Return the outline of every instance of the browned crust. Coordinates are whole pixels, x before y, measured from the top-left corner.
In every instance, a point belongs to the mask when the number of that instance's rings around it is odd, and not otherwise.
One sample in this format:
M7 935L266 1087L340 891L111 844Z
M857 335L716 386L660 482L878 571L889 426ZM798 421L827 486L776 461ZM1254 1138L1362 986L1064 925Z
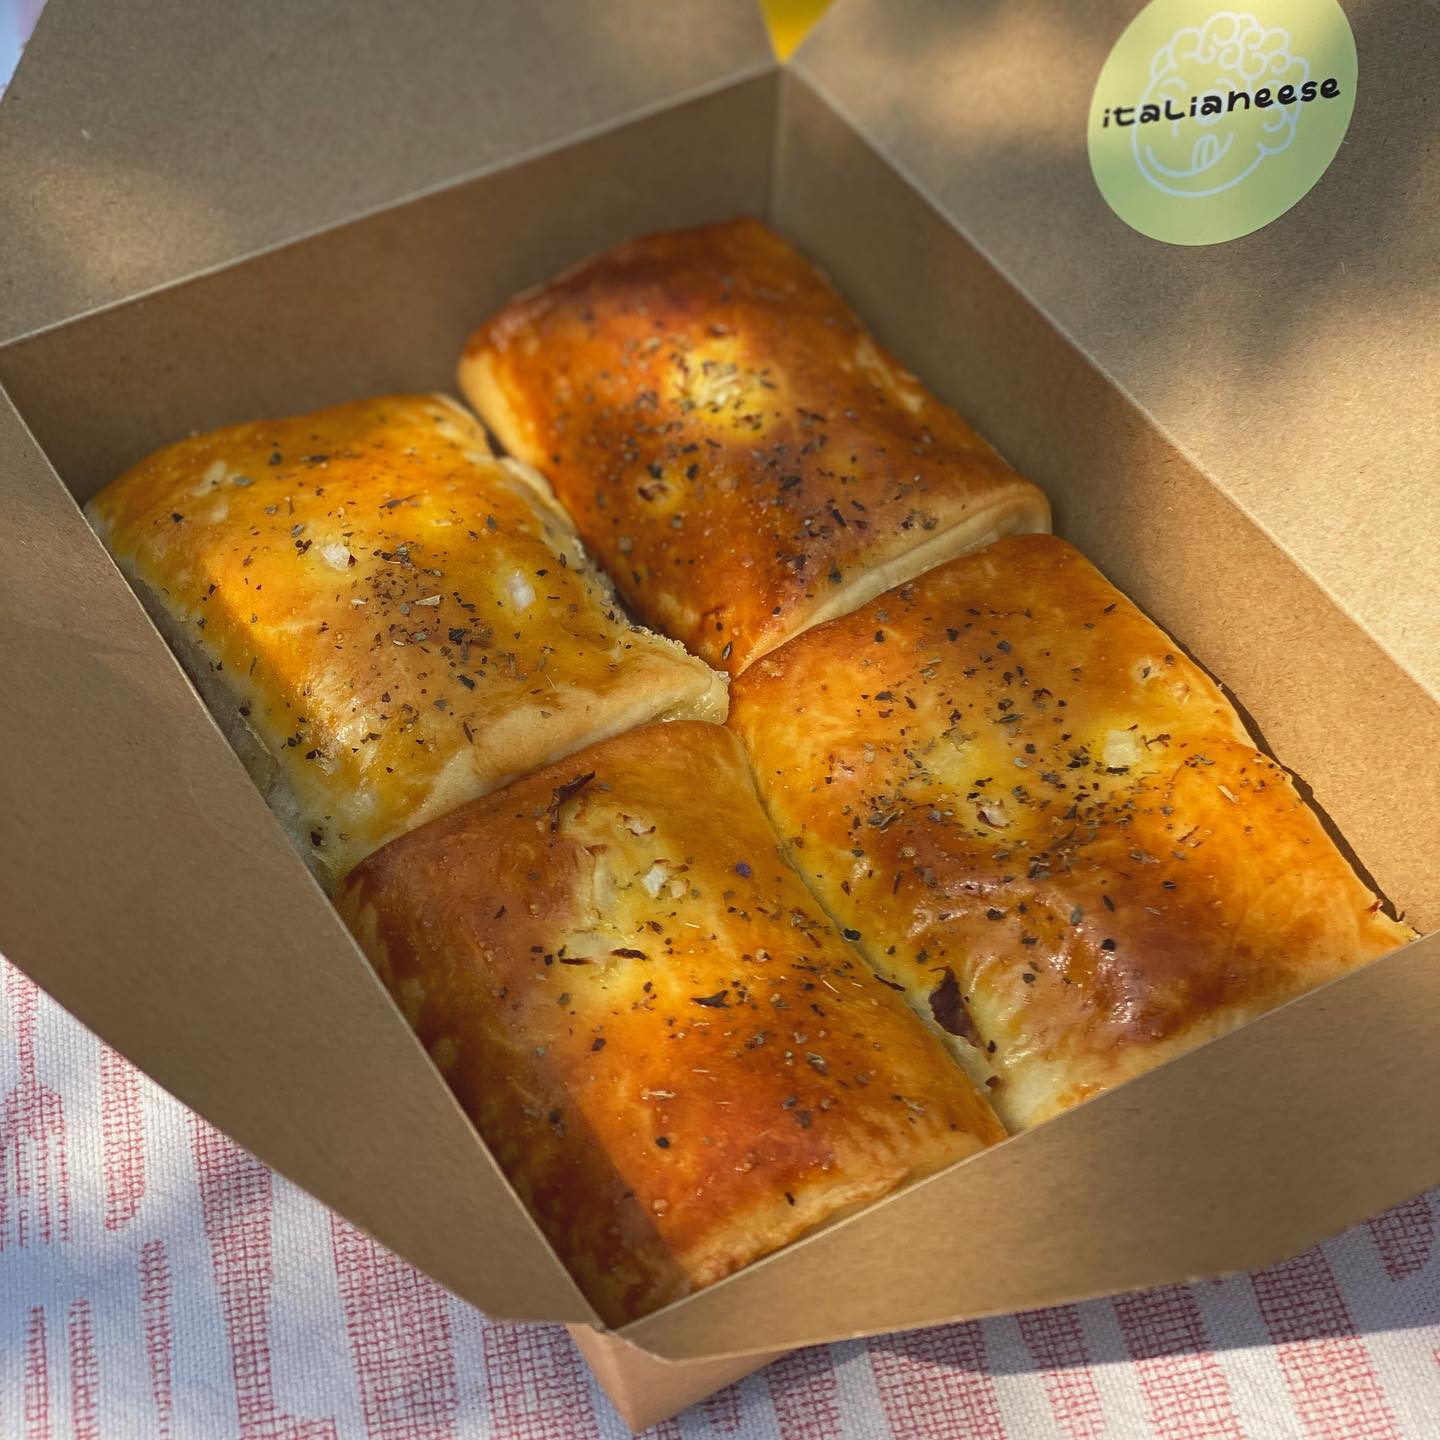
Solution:
M1385 915L1280 766L1256 750L1233 708L1210 679L1073 548L1054 537L1025 536L954 561L791 643L755 666L733 686L731 723L749 747L760 788L785 843L831 914L862 932L864 954L950 1032L955 1052L984 1080L1006 1125L1023 1128L1413 938Z
M617 1325L719 1278L841 1212L975 1151L1004 1133L985 1102L942 1046L839 937L778 852L735 739L723 728L686 722L631 731L454 812L379 850L343 883L336 902L506 1173L602 1316Z
M234 426L173 445L143 461L93 499L88 514L230 734L296 845L327 884L380 843L416 823L605 735L671 713L723 718L725 698L719 678L671 642L633 629L617 608L607 581L590 567L542 479L513 461L496 461L474 417L441 396L396 396L344 405L308 416Z
M1049 529L1045 496L1003 462L963 419L928 392L868 335L836 292L792 246L755 220L742 221L632 240L513 302L472 337L460 365L460 384L507 450L546 472L591 547L639 617L733 674L813 622L852 608L917 571L1011 532Z

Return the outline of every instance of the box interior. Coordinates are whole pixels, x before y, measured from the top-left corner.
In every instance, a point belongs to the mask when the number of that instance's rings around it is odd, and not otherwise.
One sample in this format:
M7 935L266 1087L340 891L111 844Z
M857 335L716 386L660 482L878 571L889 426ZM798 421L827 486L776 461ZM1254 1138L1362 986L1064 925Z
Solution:
M1240 697L1265 743L1299 773L1374 881L1422 932L1440 926L1440 712L1424 690L797 72L770 71L482 176L67 323L0 349L0 381L19 415L0 410L0 483L21 539L6 610L21 617L15 660L62 683L17 687L25 745L12 782L29 843L0 885L4 950L85 1023L260 1157L495 1317L593 1322L594 1316L514 1198L74 507L133 460L186 432L392 389L453 388L453 366L467 330L516 291L629 234L749 213L766 214L822 263L880 338L1052 495L1058 526ZM1269 1262L1440 1180L1440 1118L1405 1098L1440 1093L1440 943L1433 936L1050 1123L900 1194L622 1332L645 1350L674 1359L745 1353L1060 1301Z

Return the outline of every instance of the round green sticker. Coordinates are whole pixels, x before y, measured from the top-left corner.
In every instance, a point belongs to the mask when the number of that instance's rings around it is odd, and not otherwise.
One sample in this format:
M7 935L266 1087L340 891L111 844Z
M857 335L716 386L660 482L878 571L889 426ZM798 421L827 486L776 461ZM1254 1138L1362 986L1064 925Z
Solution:
M1124 222L1147 236L1174 244L1203 245L1234 239L1264 227L1295 205L1325 173L1346 133L1353 110L1357 78L1356 48L1349 23L1336 0L1256 0L1252 10L1217 9L1205 0L1151 0L1123 32L1102 69L1092 99L1087 131L1091 168L1104 199Z

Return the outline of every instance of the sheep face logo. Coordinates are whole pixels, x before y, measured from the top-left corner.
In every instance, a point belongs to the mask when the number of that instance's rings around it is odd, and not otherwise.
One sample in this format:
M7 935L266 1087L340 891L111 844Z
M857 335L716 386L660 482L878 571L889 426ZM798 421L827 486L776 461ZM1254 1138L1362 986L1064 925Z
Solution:
M1252 0L1253 10L1214 9L1212 0L1152 0L1122 34L1101 72L1092 103L1089 130L1090 165L1102 195L1120 217L1140 232L1172 243L1205 244L1238 237L1271 222L1295 204L1328 168L1347 129L1354 100L1357 67L1353 37L1336 0Z
M1152 59L1149 84L1139 99L1141 112L1148 103L1161 109L1162 121L1132 127L1132 150L1137 168L1151 186L1176 196L1199 196L1216 194L1246 181L1263 163L1292 146L1301 120L1303 85L1312 78L1309 61L1292 53L1289 33L1281 27L1266 28L1255 15L1220 11L1198 27L1182 27ZM1264 109L1225 108L1231 94L1253 95L1266 85L1274 96L1283 90L1294 96L1288 104L1273 103ZM1193 119L1189 113L1192 96L1202 101ZM1168 105L1169 114L1181 114L1181 119L1164 119Z

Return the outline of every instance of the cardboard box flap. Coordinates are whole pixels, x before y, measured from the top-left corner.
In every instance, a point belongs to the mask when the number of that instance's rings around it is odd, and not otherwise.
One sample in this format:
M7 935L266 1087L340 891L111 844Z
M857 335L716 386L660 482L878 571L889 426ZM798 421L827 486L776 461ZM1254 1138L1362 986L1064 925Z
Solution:
M0 869L0 950L113 1047L263 1160L470 1301L500 1317L593 1321L593 1313L544 1241L276 822L125 583L9 405L0 396L0 501L13 535L0 576L0 613L6 617L0 674L12 743L0 748L0 782L13 849Z
M49 0L0 114L0 343L174 281L774 65L761 17L752 0L609 0L602 6L550 0L478 5L458 0L411 5L382 0L336 0L265 8L161 0L136 8L89 0Z
M1270 225L1231 242L1200 246L1165 244L1132 230L1107 206L1091 174L1086 121L1101 66L1139 7L1134 0L1059 7L1042 0L839 0L791 64L1169 434L1235 500L1432 692L1440 686L1440 571L1432 557L1440 532L1440 368L1433 363L1440 326L1440 231L1433 214L1440 183L1440 113L1432 99L1440 51L1440 10L1421 1L1344 0L1359 59L1353 120L1332 165L1307 195Z

